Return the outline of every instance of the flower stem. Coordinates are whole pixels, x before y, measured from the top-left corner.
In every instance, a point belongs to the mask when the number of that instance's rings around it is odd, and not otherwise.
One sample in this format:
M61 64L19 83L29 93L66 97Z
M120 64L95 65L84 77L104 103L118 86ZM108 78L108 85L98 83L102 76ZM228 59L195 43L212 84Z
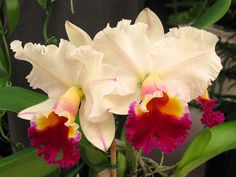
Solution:
M128 148L126 156L127 156L127 159L129 171L131 177L137 177L138 165L138 159L140 155L140 152L137 152L134 148L130 143L127 144Z
M48 35L48 25L50 16L51 16L53 6L52 8L52 4L49 5L51 5L48 11L46 11L46 16L43 26L43 37L46 42L49 40Z
M12 72L12 65L11 60L10 53L7 40L6 35L4 31L4 29L1 19L0 21L0 34L2 38L3 43L6 55L7 64L8 68L8 80L10 80Z
M115 136L114 138L111 145L110 149L111 163L112 165L116 165L116 145ZM117 172L116 168L112 168L111 171L112 177L117 177Z
M74 5L73 0L70 0L71 13L74 14Z

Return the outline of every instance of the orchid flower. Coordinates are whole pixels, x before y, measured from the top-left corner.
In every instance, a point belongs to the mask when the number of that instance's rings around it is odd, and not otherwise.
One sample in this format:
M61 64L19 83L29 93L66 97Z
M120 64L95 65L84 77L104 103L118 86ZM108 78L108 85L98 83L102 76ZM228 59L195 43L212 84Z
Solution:
M206 92L201 96L198 97L197 100L200 104L201 109L202 107L203 113L201 120L202 124L205 125L210 128L214 126L218 125L224 122L225 118L223 113L220 111L215 111L216 103L218 100L217 98L211 99L209 96L209 95L208 91L204 91Z
M21 111L18 115L21 118L26 119L31 121L31 126L28 130L32 146L38 149L38 155L42 155L47 163L56 163L63 167L73 166L79 160L79 150L75 147L79 145L81 136L78 130L78 124L74 122L79 109L80 123L83 131L90 142L103 151L107 151L114 137L115 132L114 119L112 114L107 112L107 108L103 106L102 101L104 96L108 94L114 90L116 81L115 70L112 66L102 63L103 54L94 50L89 46L81 46L77 48L72 44L65 40L61 40L59 46L50 45L46 46L38 44L26 43L23 48L20 41L12 41L11 48L15 53L15 58L30 62L33 66L31 73L26 77L31 87L40 89L47 93L49 98L43 102Z
M70 29L67 33L72 43L76 43L81 40L86 41L96 50L104 54L103 62L116 67L117 71L117 76L116 78L118 85L111 94L104 96L104 105L110 109L108 111L119 114L129 114L126 124L126 137L134 146L137 150L142 149L146 153L151 152L153 148L157 148L166 153L170 153L184 142L192 125L187 103L191 100L196 98L203 93L206 89L217 76L222 67L220 59L215 52L215 45L218 39L215 35L208 32L191 27L186 27L172 28L169 32L165 34L160 20L152 11L146 8L138 15L134 25L130 20L123 20L118 23L117 27L111 28L109 25L95 36L93 40L80 28L70 24Z

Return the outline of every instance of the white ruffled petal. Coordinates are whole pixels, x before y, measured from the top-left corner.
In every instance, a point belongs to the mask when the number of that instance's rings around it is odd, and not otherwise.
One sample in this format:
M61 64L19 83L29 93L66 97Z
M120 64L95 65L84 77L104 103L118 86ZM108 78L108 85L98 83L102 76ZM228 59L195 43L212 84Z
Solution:
M199 95L202 95L203 93L211 83L218 75L222 67L220 59L215 52L215 47L217 40L218 40L216 36L208 32L191 27L183 27L178 29L176 28L171 29L164 38L159 40L156 45L157 47L155 55L157 56L152 59L155 67L153 72L156 72L162 81L166 88L175 93L187 102L195 98Z
M65 40L61 40L59 46L51 45L46 46L44 45L27 43L23 48L20 41L13 41L11 44L11 48L15 53L15 58L20 60L24 60L30 62L33 66L31 73L27 77L28 81L33 88L40 88L50 96L48 97L57 97L66 91L69 87L78 85L79 76L81 67L81 63L73 58L71 54L75 48L72 44Z

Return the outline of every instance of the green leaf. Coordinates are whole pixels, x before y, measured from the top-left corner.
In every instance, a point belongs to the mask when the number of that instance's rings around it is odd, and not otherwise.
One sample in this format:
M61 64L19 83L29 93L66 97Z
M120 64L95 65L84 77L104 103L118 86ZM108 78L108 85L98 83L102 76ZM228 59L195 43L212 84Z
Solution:
M45 176L43 177L60 177L60 169L58 169L54 171L53 172L48 174Z
M6 2L6 12L8 27L8 36L13 32L19 20L20 12L19 4L18 0L8 0L4 1Z
M229 9L231 2L231 0L218 0L208 9L197 19L193 25L193 26L201 29L204 28L208 27L212 25L223 17Z
M1 75L1 72L0 75L0 87L2 87L6 85L8 80L7 76L5 75Z
M45 10L47 6L47 0L37 0L38 3L43 10Z
M40 177L48 175L57 170L57 166L53 165L49 165L45 164L44 160L36 155L36 151L32 148L29 148L22 151L16 153L5 158L0 159L0 171L1 177Z
M19 87L15 87L11 86L13 87L4 87L0 88L0 110L6 110L18 113L19 112L24 109L31 106L43 101L47 99L47 96L30 90Z
M192 161L195 160L207 145L209 142L211 138L211 131L208 129L204 129L197 137L191 144L186 151L183 157L178 166L178 168L182 168L183 167Z
M97 173L108 167L110 163L105 154L99 150L91 146L87 139L86 139L84 135L81 139L80 146L79 146L81 153L81 155L80 153L82 159L85 164L89 166L93 172Z
M212 158L226 151L236 148L236 121L230 121L214 127L208 130L204 130L197 135L188 148L185 153L179 164L174 172L171 176L172 177L185 177L188 173L194 169L207 161Z

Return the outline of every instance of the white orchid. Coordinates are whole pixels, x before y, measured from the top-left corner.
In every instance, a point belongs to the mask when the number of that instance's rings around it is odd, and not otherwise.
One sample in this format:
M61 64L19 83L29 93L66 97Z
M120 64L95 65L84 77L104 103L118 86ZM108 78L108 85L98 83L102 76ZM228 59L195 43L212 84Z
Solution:
M115 131L114 119L112 113L107 112L107 108L103 105L103 97L114 91L116 84L116 76L114 67L102 63L103 58L103 54L94 50L89 46L81 46L77 48L72 44L65 40L61 40L59 46L50 45L46 46L38 44L26 43L23 48L20 41L12 41L11 48L15 53L15 58L29 62L34 66L31 72L27 77L28 81L33 88L39 88L48 94L48 99L40 104L35 105L20 112L18 116L24 119L31 120L31 128L28 130L32 145L38 148L38 154L42 154L48 163L58 163L63 167L69 166L75 163L72 158L76 159L75 154L67 149L73 148L79 143L80 135L77 129L78 125L74 122L79 108L79 116L82 129L88 140L97 147L103 151L107 151L114 137ZM63 156L62 161L56 160L56 156L61 147L63 151ZM82 42L78 45L86 44L86 42ZM44 135L44 139L37 140ZM47 135L47 131L52 132ZM45 140L46 136L49 140Z

